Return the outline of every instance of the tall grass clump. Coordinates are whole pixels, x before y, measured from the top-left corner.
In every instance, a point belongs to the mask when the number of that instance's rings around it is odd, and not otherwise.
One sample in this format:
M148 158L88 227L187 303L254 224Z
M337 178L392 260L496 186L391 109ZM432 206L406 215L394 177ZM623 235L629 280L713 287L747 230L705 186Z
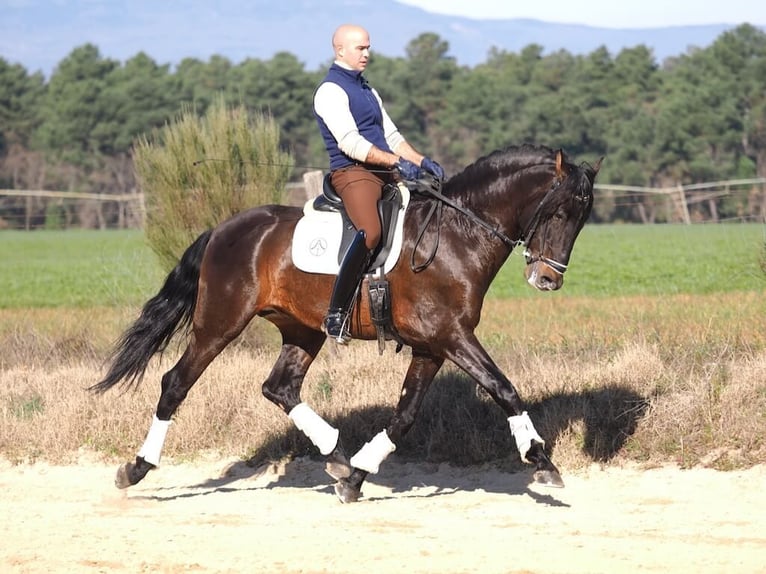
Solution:
M203 231L214 226L233 215L252 206L280 202L293 162L289 154L279 149L279 127L269 115L251 113L242 106L229 108L220 96L209 108L203 117L198 117L191 105L183 108L176 120L136 141L133 151L137 179L145 194L147 211L145 232L150 245L167 269L175 265L184 249Z

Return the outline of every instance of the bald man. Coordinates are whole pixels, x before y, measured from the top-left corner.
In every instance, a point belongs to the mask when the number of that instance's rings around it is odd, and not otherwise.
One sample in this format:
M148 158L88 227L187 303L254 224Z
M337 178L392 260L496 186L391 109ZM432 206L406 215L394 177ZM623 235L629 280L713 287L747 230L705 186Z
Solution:
M370 40L368 32L358 25L344 24L336 30L332 38L334 61L314 95L314 111L329 157L332 184L342 200L357 233L341 263L323 327L328 336L345 345L350 338L347 323L355 294L380 240L381 228L377 207L384 185L396 180L395 174L406 181L419 178L422 170L440 179L444 179L444 172L439 164L415 150L400 133L386 111L379 95L367 82L361 73L366 69L370 55Z

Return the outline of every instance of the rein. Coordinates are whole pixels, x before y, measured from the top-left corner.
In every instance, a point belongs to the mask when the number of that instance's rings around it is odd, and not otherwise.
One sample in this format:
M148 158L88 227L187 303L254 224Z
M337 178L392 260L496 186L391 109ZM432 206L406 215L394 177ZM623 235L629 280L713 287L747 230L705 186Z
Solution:
M498 226L492 226L469 209L459 205L441 193L441 182L434 178L431 184L424 184L422 179L417 181L416 191L424 195L430 195L438 201L433 203L425 219L419 228L411 257L410 267L413 272L417 273L422 271L429 266L435 257L439 244L439 231L443 204L447 205L461 213L499 239L512 251L516 247L520 246L524 247L523 255L529 264L541 260L563 276L568 266L543 256L532 256L527 247L538 228L542 213L542 209L548 199L561 183L558 179L546 193L539 203L532 218L522 234L523 239L514 240L498 229ZM415 254L428 226L433 218L436 213L437 234L435 243L428 257L424 263L415 265Z
M430 195L439 201L433 203L425 219L418 230L414 248L412 252L410 265L413 272L417 273L422 271L429 266L435 257L439 244L439 232L443 203L458 211L505 243L511 250L522 242L513 240L497 228L492 226L470 210L454 202L440 192L441 182L434 178L432 184L428 185L421 184L422 180L418 181L417 191L425 195ZM437 237L432 250L425 262L419 265L415 265L415 253L432 218L436 213Z

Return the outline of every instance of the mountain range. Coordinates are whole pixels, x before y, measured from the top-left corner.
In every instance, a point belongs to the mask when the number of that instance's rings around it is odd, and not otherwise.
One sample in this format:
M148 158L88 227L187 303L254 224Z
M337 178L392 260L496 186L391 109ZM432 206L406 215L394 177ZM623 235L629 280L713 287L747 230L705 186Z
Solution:
M485 61L492 47L514 53L533 43L541 45L546 53L565 50L573 54L586 54L603 45L615 56L624 48L645 45L651 49L657 62L685 53L692 47L705 48L722 33L741 23L637 29L613 29L526 19L484 20L430 13L416 7L388 0L252 0L245 2L234 0L176 0L170 3L151 0L10 0L4 3L0 20L0 58L23 65L30 72L42 71L46 76L76 47L88 43L96 44L103 57L125 61L140 52L146 53L158 63L175 65L187 56L207 60L214 54L225 56L236 64L247 58L269 59L280 50L294 54L309 71L325 66L331 58L330 38L335 28L346 21L361 24L370 31L373 50L390 57L404 56L407 44L424 32L433 32L449 44L449 55L461 65L473 66Z

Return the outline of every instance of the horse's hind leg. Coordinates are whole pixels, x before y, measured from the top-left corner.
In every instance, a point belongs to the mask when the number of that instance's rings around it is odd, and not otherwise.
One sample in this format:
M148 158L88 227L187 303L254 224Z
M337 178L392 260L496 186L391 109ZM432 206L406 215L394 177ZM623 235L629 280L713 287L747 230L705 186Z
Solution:
M380 465L387 456L395 450L395 445L411 428L430 384L443 363L444 359L427 354L423 354L413 350L413 356L406 375L400 397L393 416L388 426L360 449L350 460L354 470L347 478L339 477L335 487L336 494L343 503L357 501L361 495L361 486L369 473L377 473Z
M237 337L249 320L244 318L224 334L213 334L195 326L185 351L175 366L163 375L161 382L161 393L151 427L141 448L134 462L125 463L118 470L115 483L118 488L125 488L136 484L143 479L148 472L158 466L167 431L171 423L171 418L206 368L231 340Z
M339 431L328 423L307 404L301 400L300 392L306 373L327 338L323 333L299 325L279 326L283 336L283 345L279 356L269 376L263 384L262 389L263 395L282 409L294 423L312 442L327 459L327 472L336 479L350 475L351 469L339 443Z

